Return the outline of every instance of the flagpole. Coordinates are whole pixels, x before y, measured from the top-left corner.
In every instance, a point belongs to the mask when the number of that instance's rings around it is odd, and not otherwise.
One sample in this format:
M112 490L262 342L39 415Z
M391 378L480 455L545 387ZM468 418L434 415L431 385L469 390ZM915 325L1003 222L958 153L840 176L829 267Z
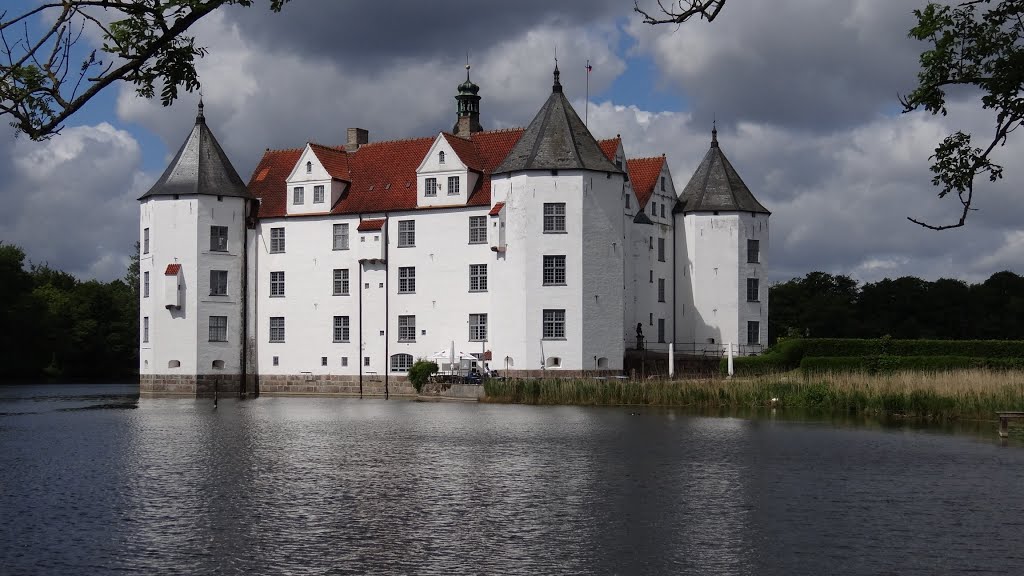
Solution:
M592 67L587 59L586 69L587 73L586 78L586 90L585 113L585 126L588 126L589 100L589 78Z

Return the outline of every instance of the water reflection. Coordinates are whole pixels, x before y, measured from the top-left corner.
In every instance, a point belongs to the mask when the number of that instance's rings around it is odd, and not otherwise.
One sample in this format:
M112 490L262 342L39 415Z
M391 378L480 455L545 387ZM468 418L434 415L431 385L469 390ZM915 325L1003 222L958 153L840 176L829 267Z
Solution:
M1024 451L1019 442L1000 448L991 427L985 435L951 435L947 429L820 418L804 420L695 415L680 410L427 404L378 400L298 399L222 400L215 411L210 401L143 399L136 410L79 410L60 412L60 408L109 402L109 389L90 394L74 390L61 394L0 392L0 403L36 405L36 413L0 417L0 573L261 573L740 574L1013 573L1024 560Z

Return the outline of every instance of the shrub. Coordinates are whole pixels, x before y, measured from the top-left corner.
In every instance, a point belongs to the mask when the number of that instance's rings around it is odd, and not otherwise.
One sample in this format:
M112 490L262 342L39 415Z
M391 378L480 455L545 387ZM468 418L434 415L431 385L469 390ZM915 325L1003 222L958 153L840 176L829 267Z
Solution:
M417 393L420 393L423 386L428 380L431 375L439 371L439 367L435 362L422 359L418 359L408 371L408 377Z

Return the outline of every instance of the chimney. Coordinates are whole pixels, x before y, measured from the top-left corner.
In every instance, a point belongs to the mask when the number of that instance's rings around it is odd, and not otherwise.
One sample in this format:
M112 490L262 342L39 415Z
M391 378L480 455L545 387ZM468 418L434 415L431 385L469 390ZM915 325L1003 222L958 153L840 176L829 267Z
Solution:
M346 152L355 152L360 146L368 143L368 130L360 128L347 128L347 140L345 148Z

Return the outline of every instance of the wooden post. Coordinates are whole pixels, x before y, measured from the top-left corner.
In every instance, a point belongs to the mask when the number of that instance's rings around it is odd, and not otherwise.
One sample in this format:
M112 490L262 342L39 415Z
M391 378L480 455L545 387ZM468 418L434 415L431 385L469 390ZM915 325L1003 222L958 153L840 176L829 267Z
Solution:
M671 380L674 376L675 369L674 364L674 343L669 342L668 351L668 363L669 361L668 370L668 375Z
M1007 438L1009 434L1008 432L1009 422L1009 418L1004 415L1000 415L999 420L999 434L1000 438Z

